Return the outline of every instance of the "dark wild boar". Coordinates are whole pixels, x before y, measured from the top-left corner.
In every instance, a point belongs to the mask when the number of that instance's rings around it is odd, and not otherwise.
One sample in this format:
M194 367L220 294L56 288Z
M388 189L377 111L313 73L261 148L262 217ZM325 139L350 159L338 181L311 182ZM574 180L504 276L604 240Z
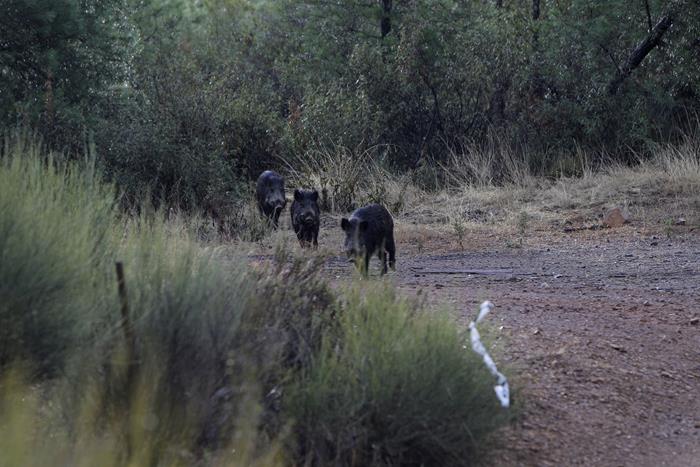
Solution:
M318 246L318 236L320 225L320 210L318 204L318 192L315 190L304 190L296 189L294 192L294 198L290 210L292 225L295 232L302 247L310 246L313 243L314 248Z
M278 220L282 211L286 205L284 178L280 175L273 171L267 170L262 173L257 180L256 195L258 206L262 214L272 222L276 229L278 225Z
M396 254L393 230L393 220L391 215L382 205L373 204L358 209L353 212L349 219L343 218L341 222L341 227L346 235L344 249L350 261L355 262L366 277L368 270L370 258L376 252L382 263L382 274L387 273L387 254L390 267L395 270L395 258Z

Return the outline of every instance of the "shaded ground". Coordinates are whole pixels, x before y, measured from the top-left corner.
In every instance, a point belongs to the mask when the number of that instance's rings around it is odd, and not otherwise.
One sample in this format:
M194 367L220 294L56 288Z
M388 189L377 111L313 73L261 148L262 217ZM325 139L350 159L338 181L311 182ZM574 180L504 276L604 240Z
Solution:
M522 245L500 237L498 231L471 232L466 236L463 251L448 251L439 236L398 241L398 271L388 278L407 293L424 292L435 302L451 302L462 313L456 318L466 324L473 316L482 300L489 299L497 306L490 318L496 340L503 344L496 361L507 364L519 375L512 383L521 402L522 417L504 432L505 441L490 463L496 465L700 466L700 292L697 287L700 276L700 235L687 227L667 238L664 234L628 227L599 231L541 232L528 236ZM337 279L350 275L350 268L341 257L330 259L327 268ZM330 230L322 244L341 245L340 232ZM372 275L378 276L378 259L372 263Z

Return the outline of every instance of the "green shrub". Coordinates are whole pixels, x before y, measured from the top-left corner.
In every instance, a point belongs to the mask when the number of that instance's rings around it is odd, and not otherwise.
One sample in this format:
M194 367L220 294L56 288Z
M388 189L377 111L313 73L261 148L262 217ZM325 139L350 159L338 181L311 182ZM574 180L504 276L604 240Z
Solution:
M40 155L41 148L21 136L6 139L0 160L0 340L0 368L12 360L27 359L34 363L40 373L54 373L62 368L69 352L73 352L89 334L92 322L102 318L100 306L104 298L97 290L102 283L101 267L108 256L115 216L113 189L97 183L93 167L86 171L76 165L61 165Z
M171 206L191 212L200 210L216 218L227 214L241 191L241 160L230 153L224 143L238 133L225 135L220 120L226 118L221 108L233 96L215 89L201 95L207 78L186 68L182 63L164 63L144 78L166 93L157 101L152 100L146 91L126 91L109 112L109 119L104 120L97 130L96 135L107 178L116 184L123 194L122 201L128 208L146 201L156 206Z
M135 335L137 343L133 360L139 365L157 364L163 387L167 388L167 400L175 405L170 409L177 414L179 406L186 408L189 424L198 427L202 445L213 447L221 445L235 431L241 401L252 384L267 398L258 400L265 410L265 423L261 427L274 433L283 426L273 412L290 372L309 365L318 348L323 330L331 324L330 315L334 298L319 272L322 259L291 258L280 252L271 265L258 270L248 270L245 258L235 258L226 265L220 264L212 252L202 252L190 241L168 235L157 221L136 227L122 253L127 269L126 279ZM102 353L97 363L104 367L113 367L114 351ZM123 380L123 373L114 367L113 380L105 379L105 387ZM114 349L120 349L121 335L117 334Z
M391 290L382 285L366 290L356 288L347 293L346 302L339 314L339 333L325 337L321 351L311 368L303 372L290 394L288 409L296 420L302 458L324 465L467 465L473 462L476 452L486 435L506 420L508 414L499 407L491 387L492 380L477 357L463 346L465 339L447 318L416 311L416 303L396 298Z

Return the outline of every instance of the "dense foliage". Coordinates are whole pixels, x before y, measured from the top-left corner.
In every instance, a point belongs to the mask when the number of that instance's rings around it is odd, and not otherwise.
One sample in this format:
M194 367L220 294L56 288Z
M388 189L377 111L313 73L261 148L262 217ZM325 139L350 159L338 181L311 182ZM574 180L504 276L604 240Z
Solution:
M321 145L361 154L369 148L378 148L380 162L393 171L413 168L431 160L445 160L448 153L469 154L469 148L496 140L516 151L543 154L530 159L533 171L548 175L559 166L558 155L575 147L591 149L622 159L645 150L648 142L672 139L700 108L700 3L684 0L607 1L581 0L493 0L329 1L309 0L209 0L195 3L182 0L71 0L49 1L9 0L0 9L0 124L38 126L49 144L79 149L92 137L109 177L127 192L126 202L137 200L147 190L156 202L163 200L187 208L200 207L219 217L230 211L246 180L292 156L300 157Z

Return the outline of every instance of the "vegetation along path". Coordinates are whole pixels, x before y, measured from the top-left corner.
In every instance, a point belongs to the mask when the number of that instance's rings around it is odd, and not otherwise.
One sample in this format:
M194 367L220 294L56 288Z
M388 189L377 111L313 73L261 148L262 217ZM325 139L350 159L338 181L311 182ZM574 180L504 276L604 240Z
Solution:
M561 233L544 230L528 237L522 244L510 245L495 231L469 234L462 249L449 248L438 235L417 240L399 232L398 271L388 276L402 291L425 294L436 303L450 302L461 314L455 318L466 325L482 300L492 300L497 307L489 318L498 362L508 365L515 376L512 385L521 415L506 431L504 444L494 451L492 465L575 465L700 466L700 322L700 289L700 235L688 228L669 237L663 233L627 228ZM343 257L332 257L327 267L340 280L352 272ZM331 231L325 242L340 244L339 232ZM373 263L372 276L378 276L378 265Z

